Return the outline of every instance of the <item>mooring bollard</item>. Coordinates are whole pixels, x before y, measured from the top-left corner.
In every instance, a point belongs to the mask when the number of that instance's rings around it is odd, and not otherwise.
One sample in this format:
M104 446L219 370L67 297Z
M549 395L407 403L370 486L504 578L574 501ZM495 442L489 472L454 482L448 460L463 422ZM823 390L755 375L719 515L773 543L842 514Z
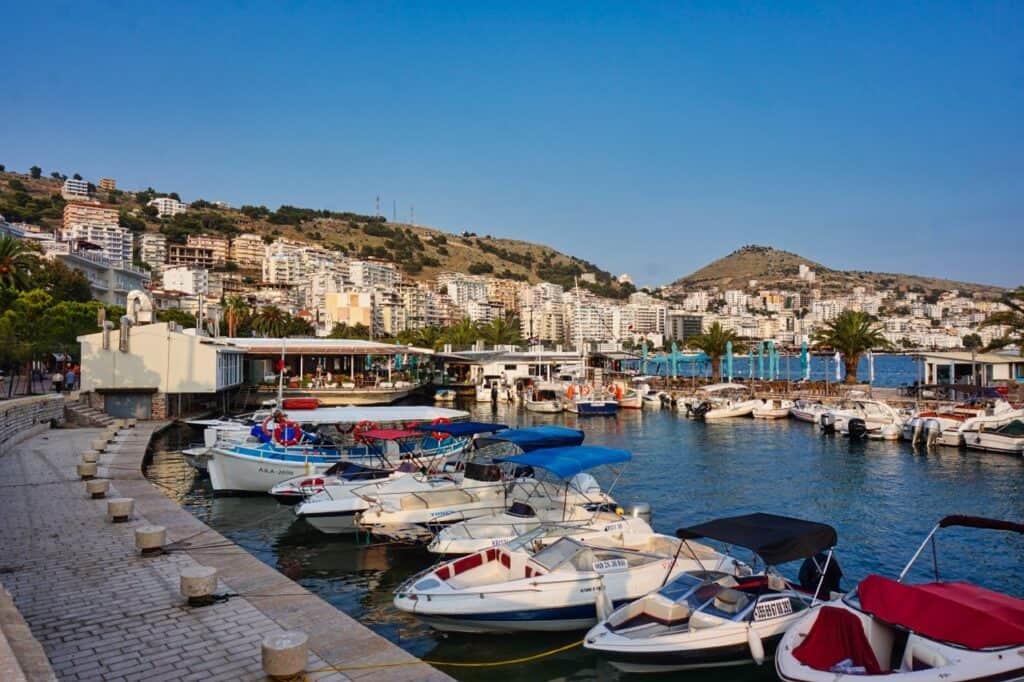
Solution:
M194 566L181 569L180 574L180 593L187 601L190 606L200 606L207 605L213 602L217 583L217 568L205 566Z
M109 441L105 438L99 438L91 441L90 448L98 452L102 452L106 450Z
M126 420L126 426L129 428L134 428L137 424L137 420L134 418L130 418Z
M134 506L134 502L132 498L114 498L109 500L108 499L107 514L109 520L114 523L118 523L128 521L132 515Z
M86 492L90 495L92 499L101 499L105 497L109 489L109 480L105 479L93 479L86 481Z
M108 439L108 440L112 439L118 435L119 431L118 427L112 426L107 426L100 436Z
M261 651L263 672L272 678L277 679L288 679L296 676L305 669L308 656L308 635L300 631L287 631L266 636L262 641Z
M97 463L99 458L100 453L99 453L94 450L89 450L81 452L81 458L83 463Z
M166 528L162 526L150 525L135 528L135 545L142 556L151 556L163 553L163 547L166 543Z
M84 462L77 465L77 472L80 478L87 481L96 476L97 472L97 463L84 463Z

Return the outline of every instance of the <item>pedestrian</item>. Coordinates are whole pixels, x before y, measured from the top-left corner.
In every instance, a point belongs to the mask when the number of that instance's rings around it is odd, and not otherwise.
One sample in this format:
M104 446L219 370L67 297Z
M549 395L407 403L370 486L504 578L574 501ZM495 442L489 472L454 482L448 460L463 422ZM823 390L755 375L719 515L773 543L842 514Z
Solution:
M64 389L67 392L73 391L76 384L76 375L73 366L69 366L65 375Z
M53 384L54 392L59 393L61 392L62 385L64 380L64 376L58 367L56 372L53 374L51 379Z

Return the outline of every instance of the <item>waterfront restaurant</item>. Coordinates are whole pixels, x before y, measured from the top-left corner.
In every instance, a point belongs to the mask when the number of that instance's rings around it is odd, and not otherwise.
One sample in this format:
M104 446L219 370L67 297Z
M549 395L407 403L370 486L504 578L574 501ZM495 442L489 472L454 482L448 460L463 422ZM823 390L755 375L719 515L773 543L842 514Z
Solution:
M936 352L916 354L915 358L923 364L922 383L926 385L982 386L983 387L1024 383L1024 358L1016 354L990 353L972 353L967 350L957 352Z

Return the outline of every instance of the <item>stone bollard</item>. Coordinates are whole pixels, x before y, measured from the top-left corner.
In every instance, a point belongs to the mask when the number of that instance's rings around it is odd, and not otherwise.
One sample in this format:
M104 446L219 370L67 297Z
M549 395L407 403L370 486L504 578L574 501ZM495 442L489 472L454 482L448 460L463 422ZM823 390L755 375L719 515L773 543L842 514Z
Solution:
M77 465L77 472L80 478L87 481L95 477L97 473L97 463L81 463Z
M264 638L261 645L263 671L273 679L288 679L296 676L305 669L308 656L308 636L300 631L286 631L269 635Z
M90 448L98 452L102 452L105 451L109 441L105 438L99 438L91 441Z
M93 479L86 481L86 492L90 495L92 499L101 499L105 497L109 489L109 480L105 479Z
M83 463L98 463L100 453L99 453L94 450L89 450L81 452L81 458Z
M113 423L113 425L120 429L122 428L126 428L127 426L127 420L123 419L115 419Z
M214 602L214 594L217 584L217 568L204 566L193 566L180 569L180 593L187 601L190 606L203 606Z
M129 428L134 428L137 424L137 420L134 418L130 418L126 420L126 426Z
M164 526L148 525L139 527L135 529L135 545L142 556L151 556L158 555L163 553L163 547L166 543L166 530Z
M132 498L114 498L109 500L108 499L107 514L109 520L114 523L127 522L133 514L134 502Z

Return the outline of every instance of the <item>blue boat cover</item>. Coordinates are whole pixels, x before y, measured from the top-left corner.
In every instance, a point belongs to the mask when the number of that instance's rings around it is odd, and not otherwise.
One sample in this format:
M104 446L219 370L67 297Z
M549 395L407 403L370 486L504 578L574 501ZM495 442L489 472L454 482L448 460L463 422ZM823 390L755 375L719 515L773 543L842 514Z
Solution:
M537 426L525 428L510 429L479 438L477 442L478 447L484 447L493 443L506 442L515 445L524 452L528 452L542 448L552 448L568 446L578 446L583 442L585 434L580 430L554 426Z
M456 422L436 424L426 423L416 425L413 428L417 430L430 433L431 432L443 433L456 437L497 432L508 428L508 426L503 424L465 421L463 422Z
M539 449L520 455L496 458L495 462L505 462L525 466L531 466L548 470L562 478L568 479L583 471L602 465L626 462L632 460L630 451L593 446L576 446Z

